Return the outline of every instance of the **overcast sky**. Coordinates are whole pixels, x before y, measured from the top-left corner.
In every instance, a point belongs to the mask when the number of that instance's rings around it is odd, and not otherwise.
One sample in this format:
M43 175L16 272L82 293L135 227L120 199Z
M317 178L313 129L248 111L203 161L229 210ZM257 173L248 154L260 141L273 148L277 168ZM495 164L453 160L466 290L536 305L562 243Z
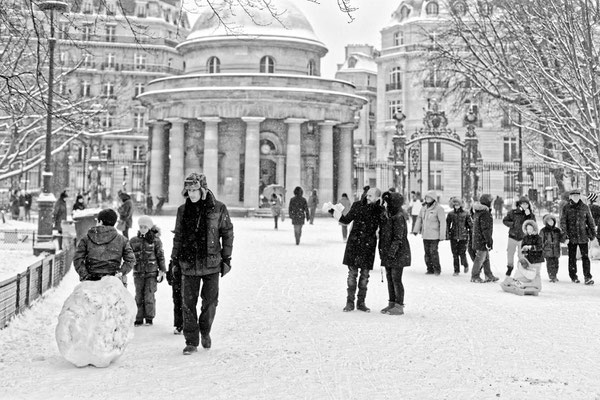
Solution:
M337 64L344 62L344 48L346 44L361 44L366 43L374 45L377 49L381 48L380 30L390 22L392 12L400 5L400 0L350 0L352 6L358 9L353 13L354 21L350 22L348 16L340 11L337 4L338 0L320 0L320 5L307 0L293 0L296 5L303 11L311 24L318 38L325 44L329 51L322 61L322 77L333 78L337 69ZM192 13L189 20L193 23L196 19ZM276 5L278 0L272 0Z

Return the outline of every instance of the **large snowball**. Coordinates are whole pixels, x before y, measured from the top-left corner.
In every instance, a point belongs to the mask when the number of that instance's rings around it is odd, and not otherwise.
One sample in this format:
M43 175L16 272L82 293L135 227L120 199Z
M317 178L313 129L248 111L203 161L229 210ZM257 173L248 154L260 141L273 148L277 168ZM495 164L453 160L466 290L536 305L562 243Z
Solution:
M76 286L73 292L66 300L59 316L56 331L56 338L59 350L65 359L79 367L90 365L98 367L105 367L122 355L128 343L133 337L133 324L137 310L135 301L119 279L112 276L107 276L98 281L85 281Z

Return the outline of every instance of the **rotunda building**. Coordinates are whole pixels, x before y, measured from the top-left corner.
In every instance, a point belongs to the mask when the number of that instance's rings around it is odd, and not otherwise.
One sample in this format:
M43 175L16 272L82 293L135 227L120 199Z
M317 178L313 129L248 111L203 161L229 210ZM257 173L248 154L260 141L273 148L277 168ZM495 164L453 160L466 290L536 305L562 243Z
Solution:
M209 188L230 207L257 208L260 204L263 187L274 184L285 186L288 200L296 186L301 186L305 192L318 188L320 202L333 201L343 193L353 194L353 158L352 147L356 113L368 100L355 94L355 88L350 82L320 78L320 62L328 49L319 41L306 17L288 0L279 2L282 12L276 21L267 10L251 10L251 15L241 10L226 11L218 19L210 8L201 14L185 41L177 47L184 60L184 74L150 81L145 92L139 97L149 109L150 161L150 193L167 197L167 208L182 203L181 193L184 177L193 170L206 174Z

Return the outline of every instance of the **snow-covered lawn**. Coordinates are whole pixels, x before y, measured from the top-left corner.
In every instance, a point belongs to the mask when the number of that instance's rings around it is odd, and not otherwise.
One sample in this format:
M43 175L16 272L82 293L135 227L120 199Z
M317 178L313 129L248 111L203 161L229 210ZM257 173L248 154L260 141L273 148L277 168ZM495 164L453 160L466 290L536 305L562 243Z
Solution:
M76 368L59 356L53 333L62 304L78 281L73 269L60 285L0 333L0 399L334 399L600 399L600 340L600 286L573 285L568 278L565 257L561 258L560 283L550 284L543 268L543 290L539 297L520 297L502 292L498 284L470 284L468 275L452 277L452 260L448 242L441 243L442 276L426 276L420 237L410 237L414 265L405 270L406 315L397 317L378 313L387 303L387 289L378 266L372 273L367 302L373 311L369 314L360 312L342 313L346 294L346 268L341 264L344 248L339 225L333 219L317 219L314 225L305 225L301 245L294 245L293 230L288 218L275 232L271 219L234 219L235 236L232 272L221 281L220 301L212 333L213 348L183 357L184 337L172 335L172 308L170 287L165 283L158 286L156 325L139 327L125 354L108 368ZM506 229L496 222L492 269L500 278L505 270ZM168 253L171 245L174 217L154 217L161 227ZM592 272L599 268L594 260Z

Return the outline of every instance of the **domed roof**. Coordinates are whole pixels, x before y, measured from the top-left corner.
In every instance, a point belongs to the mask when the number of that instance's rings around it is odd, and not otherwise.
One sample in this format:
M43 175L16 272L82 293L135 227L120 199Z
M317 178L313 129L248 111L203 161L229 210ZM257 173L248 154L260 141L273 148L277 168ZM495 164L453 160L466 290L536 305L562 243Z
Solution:
M272 3L270 10L260 2L256 2L254 6L246 6L245 11L236 1L233 5L226 3L215 7L219 15L217 16L211 7L202 7L197 20L186 40L205 39L223 37L261 37L265 36L313 41L323 46L315 34L311 25L303 13L289 0L280 0Z

